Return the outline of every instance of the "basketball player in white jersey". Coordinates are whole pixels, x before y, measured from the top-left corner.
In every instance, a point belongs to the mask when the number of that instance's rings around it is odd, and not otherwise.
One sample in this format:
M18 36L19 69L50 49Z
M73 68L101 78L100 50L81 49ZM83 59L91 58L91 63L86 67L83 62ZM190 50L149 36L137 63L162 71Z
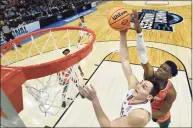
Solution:
M89 36L89 33L81 30L79 32L79 37L77 46L79 47L81 39L82 39L85 34L88 36ZM80 19L80 21L78 25L79 27L86 28L87 26L83 16L81 16Z
M62 106L63 107L67 106L66 105L66 94L68 90L69 84L71 82L72 82L77 85L75 86L78 87L78 77L75 71L74 72L74 68L73 66L68 68L67 69L62 71L58 73L57 72L57 76L59 80L59 84L63 86L64 86L64 88L62 94L63 99ZM62 53L66 56L69 55L70 51L69 49L65 49ZM80 65L78 63L78 68L82 77L84 76L84 74L82 70ZM72 100L74 99L68 97L67 99Z
M122 103L120 115L120 117L112 121L110 121L104 112L101 106L95 90L91 84L91 89L86 86L83 87L79 86L79 90L82 95L92 102L95 113L99 123L101 127L143 127L151 120L152 116L152 112L150 103L151 99L160 91L156 88L156 83L153 81L142 80L141 82L138 81L132 72L132 71L129 60L127 44L126 37L127 30L120 32L120 55L122 67L126 78L127 78L128 83L128 87L129 89L125 98Z

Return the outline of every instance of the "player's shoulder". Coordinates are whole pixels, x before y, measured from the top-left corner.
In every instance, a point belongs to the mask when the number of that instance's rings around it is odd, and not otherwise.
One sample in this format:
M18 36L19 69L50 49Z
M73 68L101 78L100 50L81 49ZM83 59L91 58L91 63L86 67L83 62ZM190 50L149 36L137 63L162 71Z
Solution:
M134 109L132 112L133 114L140 113L144 116L148 114L148 110L147 112L145 109L138 108L140 109ZM142 116L140 115L134 115L137 116Z
M177 93L175 88L172 82L170 81L168 81L170 85L169 92L175 94Z
M172 83L170 81L171 86L168 91L167 96L167 97L171 99L171 98L174 99L176 98L177 94L177 93Z
M129 117L133 117L132 118L139 121L140 122L147 122L148 121L150 117L149 112L143 109L139 109L141 108L137 109L136 109L129 113Z

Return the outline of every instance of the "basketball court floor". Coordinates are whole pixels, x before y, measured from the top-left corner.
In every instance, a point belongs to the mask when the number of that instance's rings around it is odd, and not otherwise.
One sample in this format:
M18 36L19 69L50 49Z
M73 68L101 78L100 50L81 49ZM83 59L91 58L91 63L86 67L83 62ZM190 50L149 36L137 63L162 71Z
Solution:
M92 52L84 59L80 62L84 75L85 80L81 77L79 72L77 71L78 76L81 84L85 84L87 85L92 84L95 88L101 104L104 111L111 121L112 120L119 117L120 113L121 102L127 91L127 82L125 78L121 67L119 55L119 39L120 41L119 33L110 28L107 22L108 9L119 6L126 7L130 11L134 8L140 12L143 10L160 10L168 11L169 14L182 17L183 21L172 25L173 32L159 29L143 30L145 43L146 43L149 61L153 65L155 69L166 60L172 60L178 65L179 73L176 77L171 79L172 82L177 92L177 97L171 109L171 115L172 115L170 127L192 127L192 104L192 87L191 83L192 77L191 58L192 46L191 29L192 25L191 21L192 12L191 14L192 6L191 1L170 1L167 3L158 3L150 1L124 2L109 1L97 6L97 11L85 16L85 20L87 24L88 28L92 29L96 34L96 38ZM37 101L27 90L26 85L22 85L24 109L18 114L20 118L26 127L43 127L47 126L52 127L98 127L99 125L95 116L94 110L90 101L83 99L78 95L74 102L69 102L66 108L59 107L54 107L46 114L41 111ZM143 79L143 70L140 64L136 49L136 36L135 31L129 30L127 39L130 61L132 64L132 70L139 80ZM58 58L62 56L61 52L68 47L68 43L64 41L63 45L59 50L58 54L56 54L51 51L49 53L49 44L48 49L44 56L52 58ZM54 96L55 94L60 93L61 87L57 84L58 88L51 88L50 95ZM28 42L19 50L24 53L28 53L30 46ZM21 65L24 63L29 63L32 61L40 61L39 57L35 56L29 61L23 61L17 62ZM52 98L55 102L55 106L60 106L61 102L61 94L56 99ZM46 34L36 39L37 43L47 39ZM151 120L146 127L158 127L158 125ZM39 88L34 80L30 80L25 83L30 83L33 87ZM77 26L79 19L66 25ZM11 53L6 56L11 59L14 52ZM78 93L77 89L73 88L75 96ZM53 75L53 82L56 78L56 75ZM69 48L73 51L74 45ZM48 78L45 78L44 82L46 83Z

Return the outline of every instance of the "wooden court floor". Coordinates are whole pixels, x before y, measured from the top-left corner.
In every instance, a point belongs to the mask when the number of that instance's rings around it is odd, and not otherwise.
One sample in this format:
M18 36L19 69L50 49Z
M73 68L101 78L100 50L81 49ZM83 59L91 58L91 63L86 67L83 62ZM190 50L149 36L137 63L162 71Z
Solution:
M89 78L93 73L96 67L92 66L95 64L99 64L106 56L106 60L111 61L119 61L119 52L110 52L116 49L117 51L119 44L119 39L120 41L119 33L115 31L110 28L107 22L107 17L108 13L111 8L119 6L127 8L130 13L133 8L139 11L143 9L161 10L165 10L179 15L183 17L183 21L177 24L173 25L174 31L170 32L157 30L143 30L144 35L144 39L148 48L147 47L149 62L155 67L157 67L165 61L169 59L173 61L177 64L180 71L185 71L190 84L192 78L191 69L192 71L191 65L192 57L191 59L192 45L192 36L191 38L192 29L191 31L192 25L191 21L192 19L192 5L184 5L172 6L174 5L169 6L161 5L157 6L151 5L147 5L141 4L143 5L126 4L119 1L110 1L96 7L98 10L84 17L87 24L88 28L92 29L96 34L95 46L92 53L93 57L92 59L85 59L85 63L82 67L86 78ZM129 30L127 37L128 41L129 57L132 64L140 64L140 62L136 50L135 44L136 38L136 34L134 30ZM45 41L49 36L49 34L46 34L36 39L35 40L38 47L42 48L45 43ZM31 42L23 45L23 47L19 49L22 53L26 54L26 57L31 45ZM9 51L5 56L9 59L14 60L15 56L15 51ZM62 43L58 46L61 48L68 46L68 39L64 39ZM58 32L52 34L56 40L60 40L62 33ZM65 25L66 26L78 26L79 19ZM49 46L45 48L45 52L53 50L54 46L51 42L50 44L48 41ZM77 33L71 32L70 38L73 39ZM36 49L32 50L34 56L39 52ZM1 60L1 64L5 64L5 60ZM19 59L23 59L20 56Z
M153 66L157 67L162 63L168 59L170 59L176 62L180 70L186 70L189 80L193 79L192 78L191 70L191 56L192 44L191 39L192 41L191 35L192 31L191 30L192 26L191 21L192 20L191 13L192 5L171 6L173 5L168 6L162 5L164 6L144 5L140 5L138 6L130 4L126 4L119 1L111 1L103 4L97 7L98 10L84 17L87 24L88 28L92 29L96 34L96 38L95 43L99 43L107 41L107 42L120 40L119 33L115 31L110 28L107 22L107 16L110 9L114 7L118 7L118 6L127 8L127 10L131 12L132 9L137 9L139 12L143 9L161 10L165 10L171 13L177 14L183 17L183 21L177 24L173 25L174 32L155 30L148 30L144 29L143 31L144 35L144 39L147 45L153 46L160 46L162 50L155 50L155 48L148 48L148 54L149 60ZM136 34L134 30L129 30L127 37L128 41L136 41ZM41 42L44 41L48 38L49 33L45 35L40 37L36 41L39 47L43 47L44 43ZM133 58L138 58L135 50L133 50L130 55L132 62L138 64L139 60ZM24 53L28 53L30 47L30 43L26 43L20 50ZM5 55L9 58L15 58L14 51L11 51ZM65 25L73 26L77 26L79 19ZM59 47L65 47L69 44L66 38ZM49 51L55 46L51 43L50 46L45 48L45 51ZM60 36L60 33L56 33L55 38L59 40ZM71 33L71 39L75 38L75 33ZM32 51L35 56L37 50ZM100 55L104 53L103 51L100 51ZM0 62L4 64L4 61Z

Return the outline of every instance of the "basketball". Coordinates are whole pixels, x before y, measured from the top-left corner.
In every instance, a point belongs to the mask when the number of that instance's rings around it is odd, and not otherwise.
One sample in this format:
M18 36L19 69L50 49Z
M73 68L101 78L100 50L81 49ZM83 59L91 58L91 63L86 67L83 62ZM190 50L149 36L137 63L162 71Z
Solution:
M111 9L108 15L108 23L112 29L116 30L117 31L121 31L127 29L129 26L130 28L130 14L125 8L119 7L115 7L117 8L113 8L112 11Z

